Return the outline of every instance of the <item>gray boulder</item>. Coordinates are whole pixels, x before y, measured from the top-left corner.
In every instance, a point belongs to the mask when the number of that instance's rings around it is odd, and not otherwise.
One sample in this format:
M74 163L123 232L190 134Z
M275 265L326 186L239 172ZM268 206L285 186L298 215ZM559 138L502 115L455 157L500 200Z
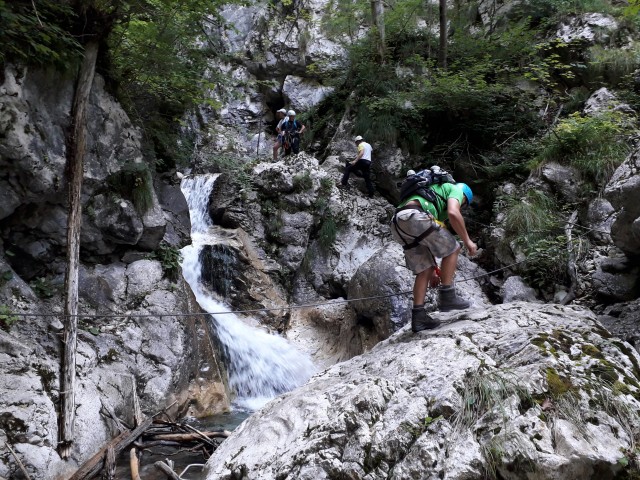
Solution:
M634 152L617 169L605 189L605 197L617 212L616 218L611 228L611 236L615 245L629 256L640 255L640 152Z
M589 238L598 245L610 245L612 241L610 233L612 225L615 219L615 211L610 202L603 198L597 198L589 203L585 221L586 226L589 228Z
M354 478L371 480L416 478L458 480L483 477L489 470L506 479L522 478L522 464L540 480L582 480L586 478L614 478L628 468L623 458L638 431L638 377L633 365L640 363L640 357L629 345L608 335L590 312L574 307L516 303L440 316L453 322L432 331L412 334L406 328L376 346L371 352L334 366L312 378L305 386L275 399L243 423L216 451L207 464L207 480L287 478L306 479Z
M510 303L518 301L525 301L534 303L538 302L535 290L527 285L520 276L512 276L504 281L501 292L503 299L503 303Z
M637 263L630 259L624 256L622 257L607 257L599 259L596 263L596 270L592 275L592 284L594 289L597 294L606 299L619 302L632 300L638 297L640 286L639 282L640 268Z

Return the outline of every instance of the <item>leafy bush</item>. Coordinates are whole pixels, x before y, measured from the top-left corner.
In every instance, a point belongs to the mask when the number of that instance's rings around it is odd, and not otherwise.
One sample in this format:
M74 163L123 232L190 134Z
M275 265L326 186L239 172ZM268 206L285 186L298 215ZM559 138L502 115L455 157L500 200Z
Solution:
M13 324L18 321L19 317L13 314L10 308L6 305L2 304L0 307L0 327L8 331Z
M572 114L567 118L559 122L550 135L546 136L542 142L542 150L535 160L536 164L543 164L547 162L554 161L572 166L582 173L585 178L599 186L604 185L615 169L624 160L630 149L627 142L630 135L630 128L633 124L632 120L628 115L614 111L607 111L591 116L583 116L578 113Z
M164 276L173 281L177 280L179 276L181 266L180 265L182 259L182 255L179 249L165 242L161 242L157 250L146 257L160 261L163 270Z
M9 61L40 65L54 65L59 68L64 69L68 68L82 56L82 48L70 31L73 22L76 18L76 14L72 8L62 2L47 0L38 0L37 5L37 11L34 3L30 0L12 0L8 3L0 0L0 60L0 64Z
M52 298L55 293L55 289L47 278L43 277L38 277L30 282L30 286L38 297L44 299Z
M336 220L333 216L329 215L330 216L325 217L320 227L318 234L318 243L320 247L323 251L329 251L333 245L337 237L338 230L338 226Z
M527 257L527 261L524 266L523 275L529 285L542 290L551 290L555 284L564 284L569 280L567 270L568 253L567 244L567 239L563 234L555 237L541 239L531 243L525 249L525 253Z

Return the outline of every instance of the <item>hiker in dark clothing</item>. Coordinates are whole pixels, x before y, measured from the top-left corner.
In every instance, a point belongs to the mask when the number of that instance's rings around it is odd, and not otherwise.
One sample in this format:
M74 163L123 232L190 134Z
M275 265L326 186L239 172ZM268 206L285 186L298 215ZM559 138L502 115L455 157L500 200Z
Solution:
M305 131L306 127L301 123L295 119L296 113L293 109L287 112L287 119L282 123L281 128L283 135L283 144L285 155L289 155L293 151L294 154L299 153L300 139L300 135Z
M358 151L354 160L347 162L340 186L343 188L348 189L349 187L348 183L349 177L352 172L359 172L362 177L364 178L369 197L373 197L375 190L370 178L370 169L372 158L372 147L369 143L365 142L361 136L357 136L354 140L358 148Z

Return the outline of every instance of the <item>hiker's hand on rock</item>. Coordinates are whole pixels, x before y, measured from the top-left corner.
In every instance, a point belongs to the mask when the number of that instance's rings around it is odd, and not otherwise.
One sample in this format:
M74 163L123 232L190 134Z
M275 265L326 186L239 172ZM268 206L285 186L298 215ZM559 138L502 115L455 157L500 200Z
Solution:
M465 242L465 247L466 247L468 251L468 255L472 257L476 255L478 249L477 244L470 240L467 242Z

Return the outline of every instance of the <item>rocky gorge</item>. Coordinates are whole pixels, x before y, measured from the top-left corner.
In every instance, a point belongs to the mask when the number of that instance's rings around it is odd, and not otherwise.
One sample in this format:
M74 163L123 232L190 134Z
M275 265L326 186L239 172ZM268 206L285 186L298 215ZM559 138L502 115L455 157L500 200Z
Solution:
M0 479L26 478L18 459L32 479L65 479L119 432L114 417L132 425L131 407L138 395L145 414L200 417L245 407L253 414L217 449L202 475L208 479L423 478L581 479L634 478L638 471L637 439L640 427L640 358L638 354L640 218L636 111L611 88L591 88L580 109L581 118L596 118L602 112L626 112L632 119L624 138L633 147L598 190L578 167L548 161L520 180L515 177L498 185L464 162L448 164L458 179L473 183L477 200L465 217L482 250L476 258L460 257L457 279L459 294L474 303L469 311L439 315L443 327L414 335L408 327L413 276L404 266L402 248L391 239L388 225L398 198L397 184L409 168L429 166L400 143L373 137L376 196L366 199L363 181L353 177L351 190L338 190L345 162L355 154L352 139L363 127L354 102L332 81L351 63L345 38L326 32L327 2L315 1L299 6L258 4L221 7L222 27L207 23L206 34L217 38L226 56L210 59L209 68L226 74L228 82L208 92L209 98L183 119L180 141L193 148L189 164L159 172L150 167L143 126L134 124L101 75L93 82L87 121L90 137L85 160L81 249L76 440L70 460L57 454L64 265L66 246L66 145L74 87L73 75L17 63L4 64L0 87L0 402ZM537 205L531 191L562 200L561 230L585 242L573 250L550 243L536 278L525 266L542 260L513 236L512 205ZM553 41L576 42L584 49L624 37L626 27L606 12L569 16L552 29ZM281 106L309 113L302 154L271 160L273 114ZM474 7L481 25L496 26L510 18L520 2L479 2ZM547 117L553 94L528 79L516 87L533 91L540 119ZM563 282L568 250L577 256L574 280ZM400 78L429 73L418 65L409 72L397 67ZM367 37L366 25L351 30L350 42ZM436 309L432 290L427 302Z

